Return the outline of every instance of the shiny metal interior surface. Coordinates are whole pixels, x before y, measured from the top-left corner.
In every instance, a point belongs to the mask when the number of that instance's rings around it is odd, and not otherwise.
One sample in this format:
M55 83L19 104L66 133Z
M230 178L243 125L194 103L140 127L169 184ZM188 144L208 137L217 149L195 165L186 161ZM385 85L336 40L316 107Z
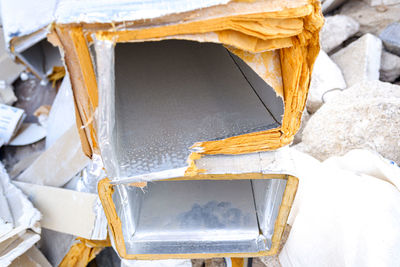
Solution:
M190 153L189 149L195 142L221 139L242 134L280 127L283 111L283 101L268 84L263 81L251 68L221 45L217 44L178 40L168 40L156 42L130 43L117 44L114 51L115 69L115 95L115 101L110 101L115 107L114 126L111 145L115 151L116 164L119 177L126 177L178 168L187 166L187 159Z
M116 185L113 199L118 215L121 220L124 240L126 246L127 254L179 254L202 253L246 253L270 250L272 234L286 185L286 179L264 179L262 180L201 180L179 181L158 181L150 183L144 189L126 185Z

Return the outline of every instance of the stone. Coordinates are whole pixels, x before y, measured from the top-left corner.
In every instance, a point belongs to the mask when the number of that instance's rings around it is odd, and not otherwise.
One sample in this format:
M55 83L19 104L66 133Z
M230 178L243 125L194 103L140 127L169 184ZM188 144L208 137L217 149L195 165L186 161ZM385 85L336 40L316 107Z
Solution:
M322 0L321 3L321 7L324 14L326 14L337 8L345 2L347 0Z
M333 96L311 117L303 132L302 142L294 147L297 149L307 153L320 160L324 160L335 155L343 155L353 149L367 149L375 151L379 153L383 156L400 164L400 86L395 85L378 81L365 81L341 92L335 92Z
M392 82L396 80L400 75L400 57L385 51L382 51L381 63L380 72L380 80L386 82Z
M378 36L383 29L388 25L394 22L399 21L400 8L400 4L387 6L372 7L366 3L360 0L351 0L353 1L348 1L342 6L340 10L340 14L349 16L359 22L360 26L359 30L361 34L370 33Z
M391 24L385 28L379 36L387 50L395 54L400 56L400 23L396 22ZM399 20L400 18L400 12L399 14Z
M400 99L400 86L389 83L376 80L377 81L365 81L357 84L345 90L341 91L334 91L326 93L326 103L339 105L344 104L350 104L354 103L354 99L366 99L387 98Z
M381 59L382 43L380 39L371 34L365 34L360 38L348 45L347 47L343 48L331 56L331 58L341 69L348 87L365 80L379 80L379 75L380 63Z
M364 2L365 2L371 6L385 6L389 5L400 4L400 0L364 0Z
M308 112L312 114L323 104L323 98L325 93L331 90L338 89L346 89L346 84L343 75L340 69L330 58L325 52L321 50L315 62L311 79L311 82L308 95L307 104L306 104Z
M352 18L348 16L342 15L336 15L334 16L329 16L325 18L325 22L323 27L320 33L321 43L321 48L327 53L331 52L332 50L336 48L349 38L358 32L360 26L358 22Z

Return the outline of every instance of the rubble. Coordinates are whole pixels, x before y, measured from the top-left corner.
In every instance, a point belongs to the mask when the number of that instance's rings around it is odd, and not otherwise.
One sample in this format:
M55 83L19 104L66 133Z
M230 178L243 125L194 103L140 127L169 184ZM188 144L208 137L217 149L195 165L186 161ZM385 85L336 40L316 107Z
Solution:
M400 86L395 85L378 81L367 81L355 85L348 89L341 92L332 92L333 96L311 117L304 130L301 146L297 147L303 151L308 153L319 160L324 160L333 155L342 155L352 149L361 148L366 148L376 151L385 157L400 163L400 156L398 152L400 131Z
M20 256L13 261L10 266L11 267L31 266L50 267L52 266L41 252L41 251L34 246L33 245L30 249Z
M322 10L324 14L328 13L337 8L346 1L344 0L321 0L322 6Z
M83 153L81 147L79 136L75 126L71 126L69 130L62 135L52 146L43 153L23 172L15 180L25 182L35 184L53 186L57 187L66 184L75 174L81 170L88 164L89 160ZM53 167L57 165L57 169Z
M398 4L400 4L400 0L362 0L367 3L371 6L388 6ZM388 8L390 8L389 6Z
M343 75L340 69L330 58L325 52L321 50L315 62L314 69L311 80L307 102L306 104L307 110L311 114L317 111L319 107L323 104L323 98L325 93L331 90L338 89L346 89L346 84Z
M386 82L392 82L396 80L400 75L400 57L383 50L382 53L380 71L380 80Z
M354 35L358 32L360 26L358 22L352 18L348 16L344 15L336 15L332 16L325 17L325 22L323 27L320 33L321 37L321 48L327 53L331 52L331 51L339 46L350 37Z
M91 239L95 228L96 216L94 209L97 199L97 194L81 192L60 188L26 183L22 182L14 182L32 201L33 205L41 211L43 216L41 223L41 227L51 230L76 236L82 237L87 239Z
M399 56L400 56L400 23L396 22L389 25L383 30L379 36L387 50Z
M341 69L348 87L350 87L359 82L366 80L379 80L379 75L380 63L381 59L382 43L380 39L371 34L366 34L361 37L344 48L343 48L331 56L331 58Z
M6 266L30 249L40 238L40 226L39 221L41 217L40 213L32 204L24 194L13 184L12 184L6 171L2 164L0 162L0 245L0 266Z
M346 15L353 18L355 20L361 25L359 30L361 34L371 33L378 36L383 29L391 23L395 22L399 20L400 8L400 4L393 5L385 7L372 7L365 2L361 0L352 0L346 2L340 9L340 15Z

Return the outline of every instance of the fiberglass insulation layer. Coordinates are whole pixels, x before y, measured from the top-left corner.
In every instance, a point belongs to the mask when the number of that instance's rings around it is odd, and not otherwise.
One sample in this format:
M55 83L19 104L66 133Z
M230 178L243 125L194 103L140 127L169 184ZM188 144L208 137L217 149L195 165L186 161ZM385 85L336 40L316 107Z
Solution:
M244 63L222 46L217 44L186 41L168 40L169 41L118 44L115 49L115 96L116 148L118 164L121 176L130 176L187 166L186 160L190 153L189 147L199 141L218 140L237 135L279 127L283 110L282 99L277 97L274 91Z

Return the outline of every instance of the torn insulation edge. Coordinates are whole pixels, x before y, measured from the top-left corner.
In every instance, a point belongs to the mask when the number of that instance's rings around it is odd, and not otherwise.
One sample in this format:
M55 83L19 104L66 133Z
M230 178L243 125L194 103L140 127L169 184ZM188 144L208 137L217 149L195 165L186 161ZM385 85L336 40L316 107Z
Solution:
M75 243L71 247L59 265L59 267L80 266L86 266L95 258L97 254L101 252L102 249L111 245L109 238L106 240L90 240L78 237Z
M207 171L204 169L200 169L196 166L195 161L201 158L202 155L201 154L192 152L188 158L188 162L189 166L188 167L185 171L184 175L187 176L194 176L200 174L198 173L203 173Z

